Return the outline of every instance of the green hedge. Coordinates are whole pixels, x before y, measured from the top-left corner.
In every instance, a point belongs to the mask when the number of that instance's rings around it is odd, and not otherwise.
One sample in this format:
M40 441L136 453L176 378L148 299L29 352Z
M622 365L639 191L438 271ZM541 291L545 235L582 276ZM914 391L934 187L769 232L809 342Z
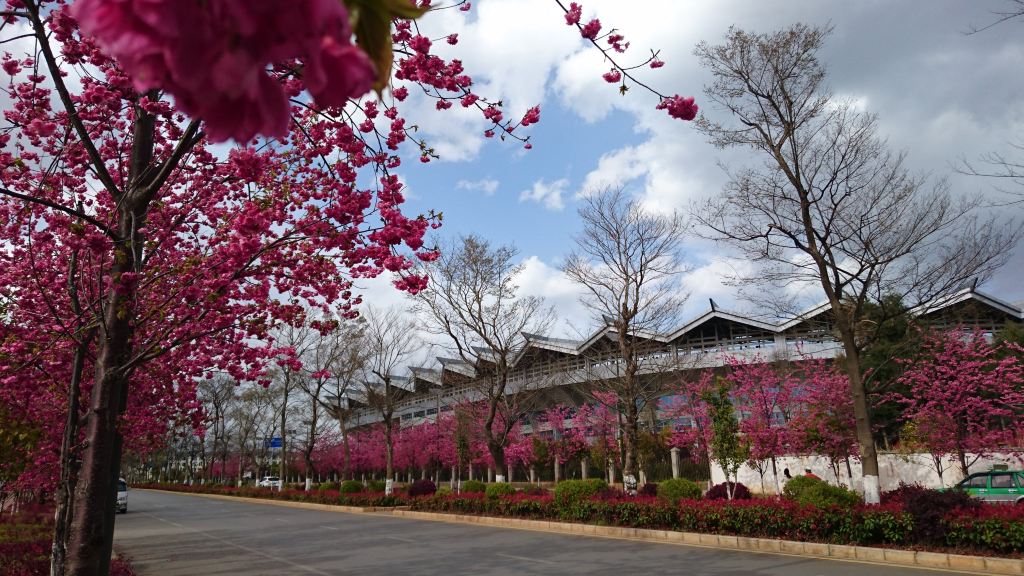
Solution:
M784 497L797 503L823 507L835 506L844 507L854 506L863 502L858 494L841 486L834 486L822 480L805 476L798 476L787 482L783 489Z
M488 485L485 490L485 495L489 498L495 498L512 495L516 493L516 491L510 483L506 483L492 483Z
M681 478L673 478L659 483L657 487L657 496L669 502L674 504L684 499L691 500L696 500L701 498L701 489L697 484L687 479Z
M486 484L483 482L475 480L469 480L462 483L461 490L462 493L474 494L478 493L482 494L486 492Z
M353 480L346 480L341 483L339 491L343 494L352 494L362 492L364 491L364 486L361 481Z

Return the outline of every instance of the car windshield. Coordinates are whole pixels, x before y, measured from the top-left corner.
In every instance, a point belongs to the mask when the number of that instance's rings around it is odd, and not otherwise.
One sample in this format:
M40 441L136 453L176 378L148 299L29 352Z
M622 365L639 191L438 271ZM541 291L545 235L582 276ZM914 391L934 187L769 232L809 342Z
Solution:
M118 488L119 492L126 492L127 490L127 486L126 482L122 481L119 481Z

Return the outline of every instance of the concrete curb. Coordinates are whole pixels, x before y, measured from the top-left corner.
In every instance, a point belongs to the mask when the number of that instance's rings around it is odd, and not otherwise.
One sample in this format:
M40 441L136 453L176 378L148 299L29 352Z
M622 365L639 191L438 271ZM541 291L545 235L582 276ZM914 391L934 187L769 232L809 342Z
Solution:
M493 527L631 540L796 556L932 569L973 574L1024 575L1024 560L880 548L684 532L535 520L414 511L406 507L358 507L208 494L154 490L191 495L215 499L333 512L386 515L402 518L453 523L472 524Z

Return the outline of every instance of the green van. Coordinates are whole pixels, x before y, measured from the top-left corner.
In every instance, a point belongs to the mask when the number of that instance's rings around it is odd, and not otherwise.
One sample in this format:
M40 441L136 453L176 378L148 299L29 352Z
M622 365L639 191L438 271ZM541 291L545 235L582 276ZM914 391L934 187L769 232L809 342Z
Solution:
M999 504L1009 504L1024 505L1024 470L996 470L972 474L956 485L955 488L966 491L970 495L990 503Z

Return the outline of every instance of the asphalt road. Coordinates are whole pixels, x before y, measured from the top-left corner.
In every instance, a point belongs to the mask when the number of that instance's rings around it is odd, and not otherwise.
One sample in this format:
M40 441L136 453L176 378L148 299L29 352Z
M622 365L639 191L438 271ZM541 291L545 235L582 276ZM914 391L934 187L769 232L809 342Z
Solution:
M129 512L116 518L115 546L130 556L140 576L257 575L476 575L503 576L580 574L589 576L674 575L759 575L798 576L865 575L919 576L943 574L937 571L694 547L414 520L382 516L324 512L210 499L182 494L134 490L129 493Z

